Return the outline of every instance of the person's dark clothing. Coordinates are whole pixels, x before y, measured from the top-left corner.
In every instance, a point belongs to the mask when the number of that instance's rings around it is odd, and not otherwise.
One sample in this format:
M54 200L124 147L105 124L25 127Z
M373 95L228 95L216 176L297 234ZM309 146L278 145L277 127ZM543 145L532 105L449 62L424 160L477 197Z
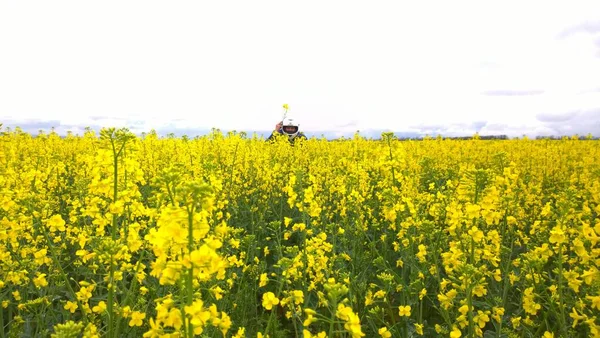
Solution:
M281 129L277 131L272 133L266 140L267 141L274 141L276 136L284 136L283 132ZM306 140L308 138L301 132L299 132L297 136L289 141L292 143L297 139L302 139Z

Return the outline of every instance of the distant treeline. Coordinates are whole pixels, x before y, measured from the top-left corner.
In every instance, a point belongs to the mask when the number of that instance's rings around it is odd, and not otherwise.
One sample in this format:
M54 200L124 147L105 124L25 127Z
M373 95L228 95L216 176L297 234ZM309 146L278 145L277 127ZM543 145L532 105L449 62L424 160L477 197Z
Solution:
M526 137L515 137L511 138L506 135L486 135L482 136L475 137L471 136L451 137L442 137L443 139L458 140L470 140L476 138L482 140L496 140L523 139ZM537 140L556 140L573 139L573 136L538 136L534 138ZM403 137L398 137L397 140L423 140L428 137L415 137L411 138ZM577 140L600 140L600 137L583 137L579 136ZM429 137L430 140L435 138Z
M429 139L436 139L459 140L470 140L474 139L485 140L507 140L511 139L515 140L528 138L527 136L519 137L509 137L506 135L476 135L474 136L465 136L449 137L441 136L433 137L429 136L407 137L403 137L399 136L394 138L397 140L412 140L419 141ZM577 135L575 136L538 136L534 138L537 140L563 140L567 139L590 140L600 140L600 137L594 137L590 135L586 136L581 136ZM381 140L384 138L379 138L375 140Z
M536 139L539 140L545 139L552 140L560 140L568 138L572 138L573 137L565 136L537 136ZM600 138L600 137L587 136L585 137L579 136L578 139L581 140L599 140Z
M505 140L510 139L505 135L482 135L484 136L479 136L476 138L483 140ZM445 137L443 138L447 139L466 140L475 138L472 136L465 136L461 137Z

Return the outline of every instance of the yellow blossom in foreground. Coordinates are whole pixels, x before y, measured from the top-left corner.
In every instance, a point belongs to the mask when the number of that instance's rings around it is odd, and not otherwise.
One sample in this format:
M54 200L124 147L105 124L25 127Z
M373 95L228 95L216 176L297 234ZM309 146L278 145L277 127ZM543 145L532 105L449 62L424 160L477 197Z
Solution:
M384 338L388 338L392 337L392 336L391 332L386 328L388 327L383 327L378 330L379 335Z
M142 326L143 322L143 319L147 316L145 315L147 314L136 311L133 311L131 315L131 319L129 322L129 326L133 327L134 326Z
M453 326L452 331L450 333L450 338L458 338L462 336L462 334L460 330L455 326Z
M239 328L235 335L234 334L233 338L244 338L245 336L245 328L241 327L242 328Z
M551 237L550 235L549 242L552 243L561 244L565 242L566 240L566 236L564 231L558 226L556 226L550 231Z
M38 288L48 286L48 283L46 279L46 275L47 274L43 273L41 274L40 274L36 277L33 280L34 285Z
M101 313L105 311L107 307L106 303L104 301L100 301L97 305L92 308L92 311L96 313Z
M264 294L263 293L263 298L262 303L263 307L267 310L270 310L275 306L279 304L279 299L272 292L268 292Z
M411 306L407 306L409 305L405 306L399 306L399 316L403 316L410 317L411 313Z
M421 335L425 334L423 332L423 324L417 324L419 323L415 324L415 332L420 335Z
M260 275L260 278L259 287L263 287L267 285L268 282L268 278L267 273L264 273Z
M535 302L534 299L533 287L530 287L525 290L523 294L523 307L526 313L533 315L537 314L538 310L541 309L541 305Z
M54 232L58 231L63 232L66 230L65 225L66 223L60 215L55 215L51 217L50 217L47 222L47 226L49 227L51 232Z
M363 337L365 335L362 331L359 317L352 311L352 308L344 306L343 304L339 304L336 312L336 316L341 319L345 321L344 328L350 333L353 338Z
M311 334L311 332L305 329L303 331L303 338L326 338L327 336L326 332L324 331L322 331L315 335L313 334Z
M67 301L64 307L64 309L69 311L74 314L78 307L76 302L68 301Z

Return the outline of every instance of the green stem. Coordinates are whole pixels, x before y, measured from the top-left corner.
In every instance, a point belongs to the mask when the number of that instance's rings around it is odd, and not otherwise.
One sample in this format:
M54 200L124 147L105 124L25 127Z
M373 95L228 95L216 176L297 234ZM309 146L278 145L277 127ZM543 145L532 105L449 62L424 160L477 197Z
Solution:
M188 208L188 254L191 257L194 246L194 206ZM194 284L193 277L194 279L194 265L190 260L190 268L187 275L186 285L187 297L187 306L192 305L194 298L194 293L192 289ZM188 327L188 337L192 338L194 335L194 328L190 320Z
M332 318L331 317L329 332L328 337L334 337L334 328L335 318L335 314L337 310L337 299L335 299L335 301L333 303Z
M467 296L468 310L469 330L469 337L473 337L474 335L474 326L473 315L472 294L472 289L470 285L467 290L468 294Z
M0 308L0 338L5 338L5 333L4 316L4 312L2 308Z
M562 244L559 244L559 255L558 259L559 267L558 283L559 297L559 302L561 317L561 328L563 332L563 336L567 337L566 322L566 318L564 310L563 295L563 280L562 282L563 274L563 255Z
M113 322L114 312L113 310L114 308L114 264L113 260L114 256L111 252L110 259L110 270L109 274L108 297L108 302L107 306L108 314L109 328L109 332L108 336L112 338L114 335L114 326Z
M506 306L509 287L509 285L510 281L508 277L508 273L510 266L510 256L513 251L514 243L511 238L511 245L508 258L505 266L504 271L502 271L503 275L507 277L503 279L503 285L504 283L503 289L502 306L505 310L506 312ZM502 318L499 323L499 326L497 330L497 338L501 338L501 333L503 321Z
M114 159L114 169L113 176L114 174L113 195L113 203L117 203L118 193L118 158L116 154L113 159ZM113 240L116 240L117 228L117 215L113 214L112 226L111 231L111 235Z
M389 150L389 155L391 163L393 161L393 157L391 143L391 137L390 135L387 139L388 146ZM396 182L394 165L391 165L392 181L394 182L392 182L394 186L397 186L397 182Z
M182 301L178 303L180 303L180 310L183 317L184 315L183 325L183 329L186 334L188 334L188 327L192 325L191 324L188 319L185 310L186 303ZM187 282L182 279L178 279L179 287L179 291L180 295L179 295L182 300L186 298L185 289L185 283Z
M190 257L193 250L194 239L193 238L193 223L194 205L188 208L188 254ZM193 273L194 269L193 266L193 262L190 261L190 267L187 276L186 284L187 298L187 305L190 306L193 301ZM193 326L190 321L188 328L188 337L192 338L194 335L194 330Z
M108 291L107 307L108 315L108 337L112 338L115 337L114 326L114 255L111 251L110 259ZM113 182L113 203L116 203L118 195L118 154L115 148L114 140L111 137L111 144L113 152L113 173L114 177ZM111 232L111 237L114 243L117 233L117 215L113 213Z
M470 264L475 265L475 243L473 238L471 236L470 260Z
M420 325L423 321L423 300L422 298L419 302L419 311L418 322Z
M168 181L166 184L166 188L168 193L169 201L170 201L172 206L175 206L174 197L169 186L169 185Z

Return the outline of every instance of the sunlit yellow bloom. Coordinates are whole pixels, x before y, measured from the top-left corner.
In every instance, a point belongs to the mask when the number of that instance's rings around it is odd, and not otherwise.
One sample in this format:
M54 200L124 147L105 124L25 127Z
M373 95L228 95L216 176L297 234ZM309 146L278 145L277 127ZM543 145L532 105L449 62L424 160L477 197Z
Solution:
M47 220L47 225L50 229L51 232L61 231L62 232L66 230L65 225L66 223L60 215L54 215Z
M105 302L104 301L100 301L97 305L92 308L92 311L96 313L101 313L105 311L106 311L107 306Z
M418 247L418 252L416 255L420 262L425 262L426 257L427 253L426 246L422 244L421 243Z
M525 290L523 294L523 307L526 313L533 315L537 314L538 310L541 309L541 305L537 303L534 301L534 297L533 288L531 287Z
M388 338L392 337L392 335L390 331L385 327L381 327L383 328L379 328L378 332L380 336L384 338Z
M64 309L69 311L74 314L78 307L76 302L68 301L67 301L64 307Z
M44 273L42 273L37 276L38 277L33 278L33 282L36 287L39 288L43 287L48 286L48 282L46 279L46 274Z
M579 321L584 321L587 319L587 315L583 314L581 315L577 312L575 308L572 308L572 312L568 315L573 319L573 322L572 326L574 329L577 325Z
M462 334L460 330L455 326L453 326L452 331L450 333L450 338L458 338L462 336Z
M425 325L416 323L415 326L415 332L420 335L421 335L425 334L423 332L423 326Z
M411 313L411 306L407 305L408 306L399 306L399 316L405 316L410 317Z
M271 310L273 306L275 306L279 304L279 299L272 292L268 292L264 294L263 293L263 298L262 303L263 307L267 310Z
M129 322L129 326L133 327L134 326L142 326L143 322L143 320L147 314L136 311L133 311L131 315L131 319Z
M566 240L566 236L563 230L558 226L555 226L550 232L551 235L549 239L550 243L563 244Z

